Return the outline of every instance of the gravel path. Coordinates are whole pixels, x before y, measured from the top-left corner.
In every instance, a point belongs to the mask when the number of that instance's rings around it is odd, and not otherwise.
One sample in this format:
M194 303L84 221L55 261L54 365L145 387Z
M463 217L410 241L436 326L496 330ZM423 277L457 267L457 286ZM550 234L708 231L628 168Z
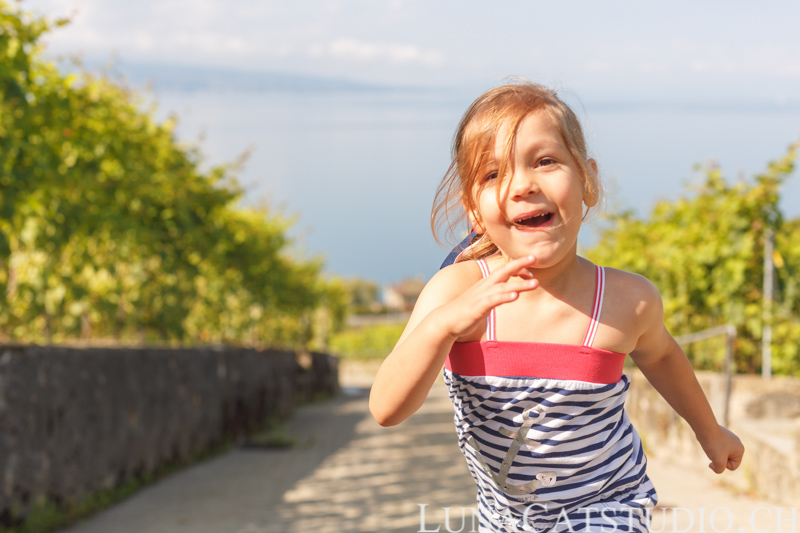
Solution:
M370 369L352 368L343 373L344 394L336 399L300 408L288 425L288 433L298 439L298 445L286 450L236 450L181 471L64 533L311 533L392 532L447 531L444 508L450 508L450 531L471 531L471 526L462 527L461 510L475 505L475 488L455 442L451 405L441 382L435 386L423 408L408 421L394 428L380 428L369 415L367 403ZM660 508L655 512L653 530L676 533L725 531L744 532L800 531L800 511L783 508L779 517L785 519L778 529L778 505L741 495L732 495L718 485L718 479L704 464L693 470L651 457L648 470L660 494ZM421 505L425 505L425 525L421 525ZM794 530L790 521L794 511L796 518Z

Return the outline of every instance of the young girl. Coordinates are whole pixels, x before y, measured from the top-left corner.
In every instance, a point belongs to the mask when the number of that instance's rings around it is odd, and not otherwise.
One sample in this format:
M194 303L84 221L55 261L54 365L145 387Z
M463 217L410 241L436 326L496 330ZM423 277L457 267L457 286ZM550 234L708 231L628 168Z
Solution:
M439 189L432 219L453 229L456 211L481 237L452 264L439 271L423 290L401 338L376 375L370 398L371 413L382 426L398 425L421 406L442 367L454 408L458 442L477 485L480 532L552 531L647 531L647 510L655 506L657 495L645 472L646 462L639 437L622 409L630 379L621 370L627 353L657 390L690 425L717 473L738 468L744 449L738 438L717 423L687 358L663 324L662 300L654 286L641 276L595 265L575 253L581 221L602 196L596 162L588 157L581 126L572 110L548 89L527 81L497 87L480 96L465 113L454 138L452 164Z

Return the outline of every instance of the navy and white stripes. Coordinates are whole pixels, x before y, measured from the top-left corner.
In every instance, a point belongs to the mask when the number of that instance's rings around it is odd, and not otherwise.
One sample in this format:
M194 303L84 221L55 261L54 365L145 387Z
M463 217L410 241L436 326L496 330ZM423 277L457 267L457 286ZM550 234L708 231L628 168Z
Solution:
M547 531L573 513L572 529L579 531L577 524L592 515L586 509L594 505L607 510L599 521L608 531L611 509L626 520L617 531L625 531L631 512L638 527L632 531L645 531L638 517L656 502L655 490L645 473L646 462L638 435L630 423L623 407L629 384L627 376L612 385L575 381L519 377L461 376L445 370L445 378L454 407L458 442L478 487L478 499L482 532Z

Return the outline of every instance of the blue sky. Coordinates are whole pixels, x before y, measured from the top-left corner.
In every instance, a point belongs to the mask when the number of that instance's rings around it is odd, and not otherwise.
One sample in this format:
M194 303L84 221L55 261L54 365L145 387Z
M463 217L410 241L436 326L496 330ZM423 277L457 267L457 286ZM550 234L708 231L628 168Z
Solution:
M116 61L121 65L139 64L144 72L163 72L157 65L296 74L343 79L374 85L441 88L428 93L318 94L155 92L164 113L175 111L180 116L178 136L191 142L202 135L200 146L209 163L231 162L249 146L256 147L241 176L250 200L276 206L297 217L294 229L301 251L324 256L329 272L388 282L417 274L430 277L444 255L430 237L428 214L436 183L447 167L448 143L461 113L475 96L509 76L522 76L556 87L584 120L591 153L598 159L614 208L633 208L644 215L657 200L685 194L685 185L702 178L691 167L715 159L729 179L754 175L800 135L800 1L679 1L656 3L615 0L554 2L508 0L491 4L469 0L405 1L138 0L134 3L102 0L24 0L21 6L52 17L69 16L73 23L46 36L47 55L80 55L90 63ZM800 176L797 172L784 187L783 204L789 217L800 216ZM581 236L591 239L591 228Z
M72 17L73 23L48 38L51 53L80 52L90 59L119 57L124 61L197 65L334 76L375 83L410 85L490 85L509 75L523 76L554 85L580 88L596 98L674 99L793 100L800 98L800 40L796 22L800 19L800 3L789 1L702 1L642 2L617 0L554 2L510 0L491 4L471 0L417 1L396 0L308 1L222 0L138 0L134 2L110 2L106 0L26 0L22 6L47 14Z

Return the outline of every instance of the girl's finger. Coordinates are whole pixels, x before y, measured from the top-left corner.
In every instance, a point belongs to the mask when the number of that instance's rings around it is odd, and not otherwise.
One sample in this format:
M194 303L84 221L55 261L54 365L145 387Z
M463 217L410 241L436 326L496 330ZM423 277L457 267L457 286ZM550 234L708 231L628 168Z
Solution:
M536 263L536 259L533 255L513 259L491 274L496 274L498 278L504 281L513 276L519 276L523 271L530 274L526 269Z
M517 275L517 277L519 277L523 279L533 279L534 275L526 268L520 271Z
M507 291L496 295L494 307L506 303L516 300L519 296L519 292L515 291Z
M532 255L521 257L511 261L509 264L514 264L516 268L521 269L526 268L533 265L536 261L536 257Z
M503 284L497 291L497 289L489 294L486 300L490 308L516 300L521 292L532 290L538 287L538 280L521 280L513 281L513 280Z
M520 279L518 280L510 280L505 283L503 290L506 291L515 291L519 292L532 290L538 287L539 283L538 279Z
M725 471L725 467L724 465L722 466L718 465L715 461L713 461L708 465L711 470L718 474L720 474Z

